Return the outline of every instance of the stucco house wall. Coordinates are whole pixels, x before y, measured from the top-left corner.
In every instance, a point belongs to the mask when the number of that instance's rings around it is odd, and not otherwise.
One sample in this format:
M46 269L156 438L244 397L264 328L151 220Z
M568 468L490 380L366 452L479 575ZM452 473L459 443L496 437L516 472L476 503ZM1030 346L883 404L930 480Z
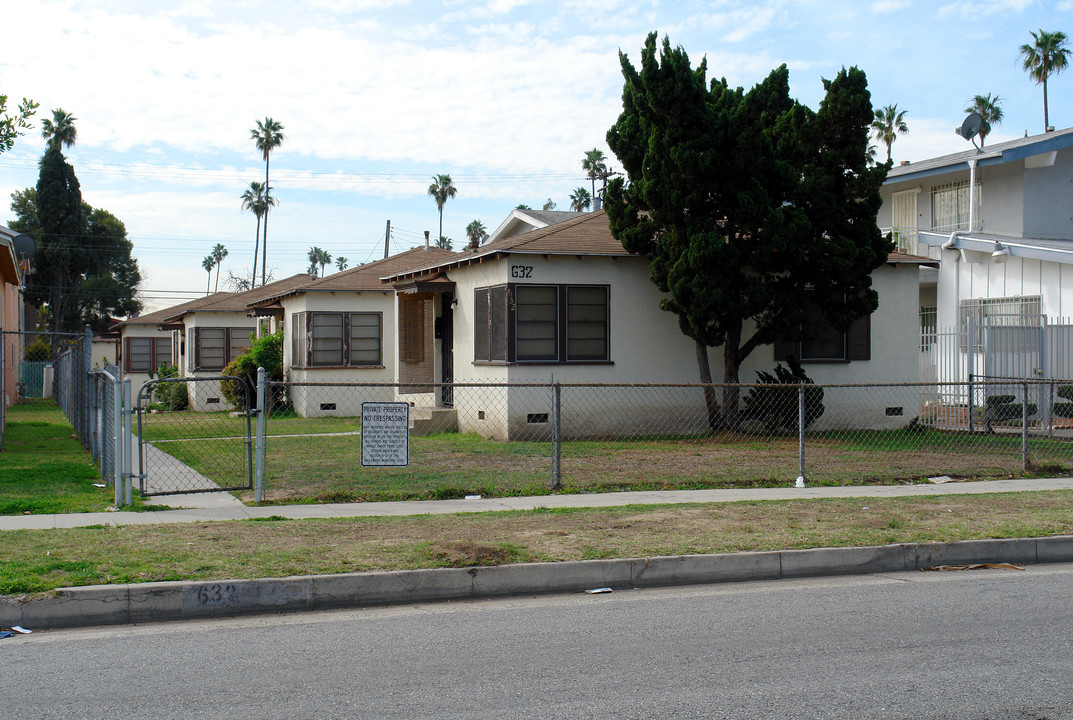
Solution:
M396 400L395 390L391 387L335 390L321 386L304 386L299 383L339 382L344 383L395 383L396 346L393 330L395 326L395 293L390 289L370 292L309 292L282 298L284 329L284 356L285 378L290 383L288 400L292 403L295 411L301 417L341 416L348 417L361 416L361 402L387 402ZM378 366L347 367L343 366L300 367L293 356L293 315L303 312L377 312L382 314L382 364Z
M680 333L676 316L659 309L660 294L650 280L646 261L637 257L616 258L592 256L515 256L449 271L459 302L454 314L456 381L524 383L528 382L669 384L699 382L694 342ZM606 285L610 288L610 362L587 363L517 363L509 365L474 361L474 290L518 281L513 275L518 266L525 267L526 283ZM849 383L914 382L918 381L917 265L882 266L873 273L873 285L881 297L879 309L872 315L871 360L849 362L803 363L807 373L816 383ZM679 432L702 432L706 425L703 395L699 389L653 388L608 389L590 388L564 390L576 396L563 401L562 431L565 436L634 435L672 428ZM455 400L459 429L497 438L543 438L551 435L551 425L543 419L551 412L552 394L547 388L456 388ZM816 427L897 427L909 421L905 416L888 416L883 405L862 410L861 395L843 391L826 404L827 410ZM740 382L754 382L757 370L771 370L775 364L773 346L759 347L744 363L739 374ZM721 348L710 348L709 359L714 380L724 377ZM912 406L903 410L910 418L917 413Z

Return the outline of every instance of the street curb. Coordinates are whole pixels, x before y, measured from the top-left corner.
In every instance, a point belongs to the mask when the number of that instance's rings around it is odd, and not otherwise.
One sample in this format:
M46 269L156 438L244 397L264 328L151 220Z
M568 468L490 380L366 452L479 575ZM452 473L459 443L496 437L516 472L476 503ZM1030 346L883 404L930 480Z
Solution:
M1053 537L798 550L526 564L480 567L358 573L208 582L168 582L64 588L46 597L0 596L0 627L19 625L35 630L232 616L241 614L306 611L537 594L576 592L596 588L623 589L919 570L928 566L993 562L1029 564L1073 561L1073 535Z

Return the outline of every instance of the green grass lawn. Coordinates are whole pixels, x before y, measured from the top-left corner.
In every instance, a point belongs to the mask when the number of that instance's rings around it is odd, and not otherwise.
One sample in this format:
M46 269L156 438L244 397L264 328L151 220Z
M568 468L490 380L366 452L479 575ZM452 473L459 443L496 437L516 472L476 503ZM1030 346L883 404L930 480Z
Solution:
M0 557L0 594L42 592L65 586L172 580L210 580L517 563L875 545L915 542L947 542L976 539L1050 536L1073 532L1073 490L960 496L888 498L834 499L616 507L595 509L572 508L466 514L302 520L203 522L185 524L4 531L4 552Z
M82 448L70 424L56 406L37 403L31 405L17 405L7 410L7 423L4 435L4 451L0 453L0 514L101 512L114 503L114 492L111 487L96 488L93 483L101 483L99 472L89 452Z

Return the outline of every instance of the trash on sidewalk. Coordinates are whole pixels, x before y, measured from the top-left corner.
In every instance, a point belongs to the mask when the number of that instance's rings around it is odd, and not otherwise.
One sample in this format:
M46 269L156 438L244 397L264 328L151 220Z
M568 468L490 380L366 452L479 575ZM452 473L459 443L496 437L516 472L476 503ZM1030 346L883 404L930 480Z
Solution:
M102 483L92 483L93 487L100 488L106 488L108 484Z
M929 477L928 479L930 483L937 484L941 484L955 481L950 476L942 475L944 476Z
M482 499L482 496L478 494L474 494L476 495L466 495L465 498L467 500L478 500Z
M0 639L5 639L16 635L16 633L9 631L0 630Z
M805 487L805 478L802 476L797 476L794 487L797 488L801 488Z
M954 564L949 565L929 566L921 568L922 571L942 571L965 570L992 569L1011 569L1024 571L1025 568L1009 563L989 563L983 563L962 565Z
M29 630L17 625L16 625L9 628L13 631L20 634L32 634L33 630Z
M600 588L592 589L584 591L587 594L597 594L612 593L613 589L609 587L604 587Z

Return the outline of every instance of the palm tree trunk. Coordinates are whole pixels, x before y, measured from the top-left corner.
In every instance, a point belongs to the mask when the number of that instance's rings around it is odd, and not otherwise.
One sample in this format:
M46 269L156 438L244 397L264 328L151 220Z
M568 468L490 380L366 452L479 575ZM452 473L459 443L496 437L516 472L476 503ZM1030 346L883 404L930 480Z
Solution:
M1044 113L1045 123L1044 132L1047 132L1050 126L1049 122L1048 99L1047 76L1044 74L1042 83L1043 87Z
M265 197L264 230L262 246L262 262L261 283L264 287L266 275L267 251L267 231L268 217L270 209L270 204L268 201L270 193L269 176L269 156L267 153L265 157L266 164Z
M260 249L261 221L261 217L258 213L257 218L257 226L255 240L255 251L250 289L256 288L257 265Z
M217 263L217 267L216 280L214 290L214 292L218 292L218 283L219 279L220 267L221 263Z
M437 245L440 241L443 236L442 229L442 204L439 208L439 234L437 240Z

